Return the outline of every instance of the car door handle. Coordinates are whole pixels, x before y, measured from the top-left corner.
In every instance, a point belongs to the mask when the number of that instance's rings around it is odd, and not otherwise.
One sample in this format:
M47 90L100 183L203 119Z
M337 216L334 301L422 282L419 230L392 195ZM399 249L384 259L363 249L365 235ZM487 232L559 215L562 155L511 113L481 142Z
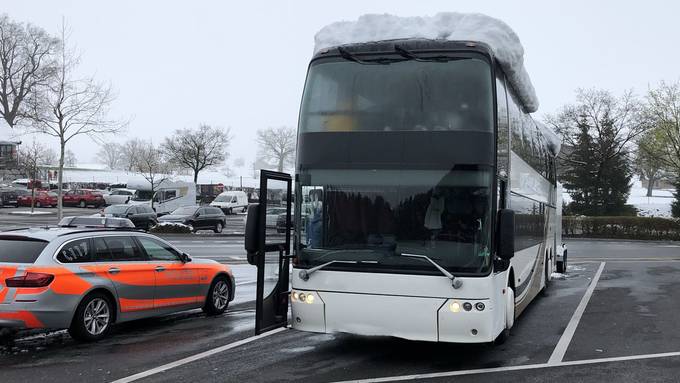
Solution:
M158 266L154 269L158 272L162 272L165 271L165 267L163 266Z
M111 268L107 271L111 274L116 274L120 272L120 269L118 268L112 267L114 268Z

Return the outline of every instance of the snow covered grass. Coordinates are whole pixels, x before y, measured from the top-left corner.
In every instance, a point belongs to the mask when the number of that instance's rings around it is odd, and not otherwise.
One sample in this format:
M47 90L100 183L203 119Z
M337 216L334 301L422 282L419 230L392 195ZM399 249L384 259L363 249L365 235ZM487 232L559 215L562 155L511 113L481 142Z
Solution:
M654 189L652 198L646 196L647 190L641 183L640 179L636 175L633 179L629 197L626 203L633 206L638 210L638 216L651 217L671 218L671 205L674 199L674 190ZM564 203L568 204L573 201L568 193L564 192L562 196Z

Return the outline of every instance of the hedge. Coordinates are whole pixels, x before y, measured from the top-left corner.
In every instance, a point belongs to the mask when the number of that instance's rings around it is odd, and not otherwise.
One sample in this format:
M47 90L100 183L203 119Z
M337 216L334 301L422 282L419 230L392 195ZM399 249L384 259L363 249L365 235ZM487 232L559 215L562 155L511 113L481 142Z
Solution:
M656 240L673 240L680 241L680 220L654 217L608 217L564 216L562 223L563 236L568 237L602 238L619 239Z

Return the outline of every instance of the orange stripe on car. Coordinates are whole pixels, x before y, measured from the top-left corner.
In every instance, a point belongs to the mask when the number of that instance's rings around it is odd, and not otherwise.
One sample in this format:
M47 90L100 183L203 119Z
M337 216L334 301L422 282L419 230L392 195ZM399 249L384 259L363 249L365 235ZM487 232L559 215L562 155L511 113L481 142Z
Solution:
M24 327L29 328L42 328L44 327L43 323L38 320L35 315L28 311L19 311L15 312L0 312L0 319L12 320L16 320L24 322Z
M203 296L196 296L192 297L170 298L155 299L155 303L156 307L168 307L181 305L195 303L206 298Z
M148 310L152 310L154 307L154 299L135 299L119 298L119 304L121 312L128 312Z
M27 268L27 272L37 272L51 274L55 276L54 281L49 285L49 289L56 294L77 295L81 295L90 289L91 284L73 272L63 267L33 267Z

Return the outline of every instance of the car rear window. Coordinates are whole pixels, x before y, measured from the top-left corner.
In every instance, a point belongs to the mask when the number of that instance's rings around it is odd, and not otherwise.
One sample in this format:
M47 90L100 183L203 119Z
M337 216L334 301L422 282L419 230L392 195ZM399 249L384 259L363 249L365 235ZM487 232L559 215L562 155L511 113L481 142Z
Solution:
M44 241L25 238L0 238L0 262L9 263L24 263L31 264L35 262L42 251L47 246L48 242Z

